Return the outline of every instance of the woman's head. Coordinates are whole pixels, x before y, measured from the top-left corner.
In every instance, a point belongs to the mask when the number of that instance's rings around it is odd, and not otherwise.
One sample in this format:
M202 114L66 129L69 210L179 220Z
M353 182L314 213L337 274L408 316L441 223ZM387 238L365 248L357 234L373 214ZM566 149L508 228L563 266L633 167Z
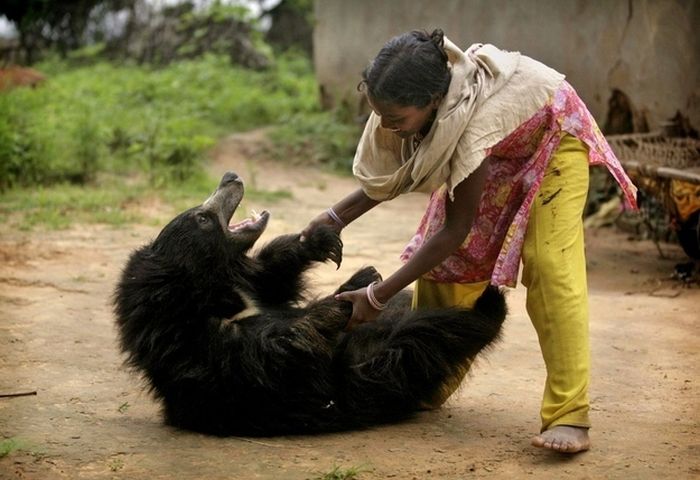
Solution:
M386 43L372 62L364 70L359 88L367 94L370 98L403 106L424 107L436 98L444 96L448 89L451 78L447 55L444 49L444 33L438 29L429 34L424 31L413 31L394 37Z
M440 30L434 30L431 35L424 31L412 31L393 38L386 43L375 58L364 71L358 88L365 93L372 108L383 117L382 125L396 131L414 130L407 125L401 126L399 122L385 121L380 106L402 110L410 116L413 112L424 113L429 117L447 92L451 78L447 55L444 49L444 33ZM416 120L420 123L421 115L417 115Z

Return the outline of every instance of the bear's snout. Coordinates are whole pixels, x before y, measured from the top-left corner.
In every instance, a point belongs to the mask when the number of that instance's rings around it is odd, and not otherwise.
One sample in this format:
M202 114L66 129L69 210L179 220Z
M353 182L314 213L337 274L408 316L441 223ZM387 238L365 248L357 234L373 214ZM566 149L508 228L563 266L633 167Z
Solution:
M239 181L237 182L243 183L242 182L239 176L234 172L229 171L224 174L220 183L220 187L222 187L234 182Z

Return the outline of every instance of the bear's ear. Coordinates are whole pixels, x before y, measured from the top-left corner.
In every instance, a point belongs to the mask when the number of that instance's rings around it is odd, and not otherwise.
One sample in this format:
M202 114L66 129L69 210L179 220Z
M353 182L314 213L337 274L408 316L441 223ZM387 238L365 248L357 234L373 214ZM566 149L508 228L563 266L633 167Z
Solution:
M161 231L151 245L154 253L167 261L174 263L187 263L187 257L196 257L200 256L202 251L205 251L211 248L211 241L209 240L210 232L204 232L200 225L194 210L190 210L182 213L169 222Z
M186 213L182 213L170 221L160 232L152 244L153 251L157 254L164 254L178 245L178 241L187 236L184 234L188 229L186 225L190 223L187 219Z

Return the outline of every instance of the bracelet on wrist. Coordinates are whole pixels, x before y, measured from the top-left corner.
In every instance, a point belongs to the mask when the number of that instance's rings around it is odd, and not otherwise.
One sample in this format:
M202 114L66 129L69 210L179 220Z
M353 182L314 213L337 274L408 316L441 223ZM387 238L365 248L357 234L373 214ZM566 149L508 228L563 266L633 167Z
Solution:
M387 304L378 301L374 293L374 288L378 281L374 281L367 286L366 292L367 298L370 305L376 310L383 310L386 308Z
M326 212L329 216L341 229L345 227L346 227L346 225L338 215L332 207L331 207L326 210Z

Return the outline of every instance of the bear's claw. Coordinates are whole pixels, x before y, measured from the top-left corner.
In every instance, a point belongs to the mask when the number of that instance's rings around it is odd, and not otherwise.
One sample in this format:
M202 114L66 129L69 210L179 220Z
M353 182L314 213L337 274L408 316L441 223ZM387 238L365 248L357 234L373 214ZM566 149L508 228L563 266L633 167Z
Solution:
M320 227L316 229L304 243L311 259L317 261L323 262L329 260L334 262L339 269L342 261L342 255L343 243L339 235L331 229L327 227Z

